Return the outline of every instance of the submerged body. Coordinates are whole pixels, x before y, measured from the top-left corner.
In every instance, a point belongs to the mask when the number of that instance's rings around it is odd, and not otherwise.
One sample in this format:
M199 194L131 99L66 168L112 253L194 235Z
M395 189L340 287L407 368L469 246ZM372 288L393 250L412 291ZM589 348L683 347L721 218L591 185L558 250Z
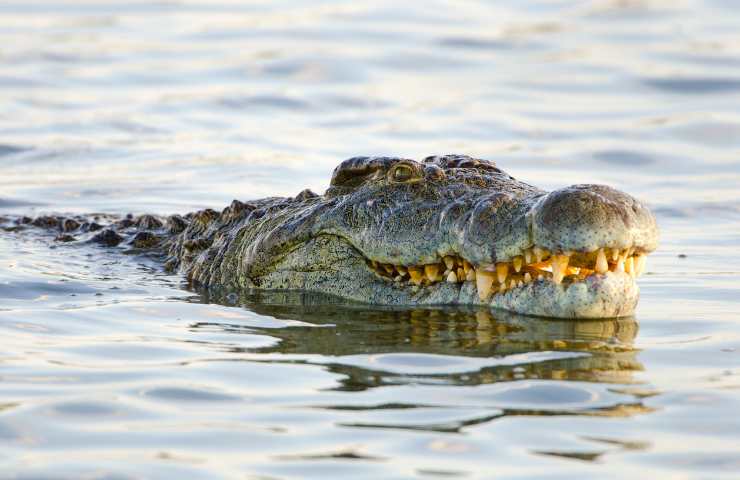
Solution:
M162 220L148 215L117 222L85 239L111 245L121 243L127 233L134 248L156 249L166 255L166 268L183 272L192 283L223 291L251 289L288 289L326 293L361 302L383 305L462 304L486 305L524 314L569 318L600 318L632 315L640 294L634 278L644 269L646 255L657 247L658 233L654 217L645 206L625 193L601 185L576 185L549 193L514 179L490 162L456 154L417 161L385 157L357 157L345 161L335 169L329 189L321 196L306 190L294 198L269 198L246 203L235 201L220 213L210 209ZM68 225L57 219L68 240L78 240L71 235L87 230L80 221Z

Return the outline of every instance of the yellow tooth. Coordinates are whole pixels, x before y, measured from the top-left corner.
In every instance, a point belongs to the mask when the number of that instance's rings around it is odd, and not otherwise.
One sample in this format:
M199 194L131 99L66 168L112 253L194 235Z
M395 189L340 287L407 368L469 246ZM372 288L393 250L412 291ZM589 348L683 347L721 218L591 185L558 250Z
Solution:
M458 267L457 270L456 274L458 278L466 278L466 274L464 268L462 267ZM469 270L472 271L472 270L473 269ZM469 271L468 272L469 274Z
M439 272L439 265L437 264L428 264L424 266L424 271L426 276L429 280L431 282L435 282L437 279Z
M396 267L396 268L398 272L401 276L405 276L407 274L407 270L406 267L400 265Z
M637 276L636 275L634 264L634 260L633 257L629 257L624 261L624 266L625 272L629 274L633 277Z
M611 253L612 253L611 256L612 262L616 262L619 259L620 253L618 249L614 248Z
M505 283L501 283L499 287L499 293L506 293L504 292L508 289L507 288L505 284Z
M466 260L463 260L463 269L465 274L467 274L468 271L472 269L472 265Z
M411 278L411 282L419 286L422 282L423 277L422 270L418 267L408 267L408 272Z
M468 281L475 281L476 279L476 272L475 270L471 268L465 275L465 280Z
M609 269L607 259L605 253L603 249L599 249L597 255L595 266L595 271L599 273L605 273Z
M635 263L635 271L637 276L639 276L643 274L645 270L646 266L646 264L647 256L641 254L636 256Z
M476 282L479 298L482 300L486 300L490 294L492 285L494 280L494 276L492 272L482 271L484 270L479 270L476 274Z
M451 270L447 276L446 281L450 283L457 283L458 280L457 277L456 273L452 271Z
M547 251L537 246L536 246L534 247L533 248L533 252L537 263L540 263L545 257L545 252Z
M508 275L508 273L509 267L507 263L497 263L496 266L496 270L497 278L499 283L504 283Z
M522 287L524 284L524 282L521 278L519 281L518 279L517 285L518 287Z
M449 256L445 256L443 259L444 263L446 266L448 270L453 270L455 265L455 261L453 257Z
M542 281L540 280L544 280L544 275L542 274L538 274L537 280Z
M509 284L509 288L512 289L516 288L517 287L517 283L515 279L513 278L512 277Z
M623 258L622 257L618 257L617 262L616 260L615 272L624 272L625 270L625 263Z
M514 267L515 272L519 272L521 269L523 262L523 258L520 256L515 256L512 262Z
M569 257L565 255L552 255L552 266L553 282L556 284L560 284L564 277L569 261Z
M531 276L529 272L526 272L524 276L524 282L527 283L531 282L532 280Z
M524 259L526 264L531 264L532 262L533 257L532 250L530 249L526 249L524 252Z

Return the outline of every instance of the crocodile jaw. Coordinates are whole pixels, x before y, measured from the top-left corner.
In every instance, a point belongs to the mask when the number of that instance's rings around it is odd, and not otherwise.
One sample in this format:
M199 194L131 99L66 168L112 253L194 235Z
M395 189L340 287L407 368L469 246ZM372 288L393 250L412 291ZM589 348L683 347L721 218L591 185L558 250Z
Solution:
M469 265L469 279L452 282L443 277L442 268L447 267L443 260L434 276L430 278L425 271L421 281L413 282L407 268L401 268L407 274L390 276L391 265L374 265L343 238L331 235L322 235L307 242L275 265L269 273L255 280L256 286L269 289L319 291L362 303L397 306L420 305L481 305L528 315L567 318L608 318L632 315L638 300L639 289L635 281L638 271L633 262L629 272L624 272L624 262L618 256L616 262L608 261L608 271L601 273L585 268L556 282L545 259L537 264L544 268L541 274L528 275L528 281L522 280L528 272L536 271L530 266L522 266L518 272L512 267L504 282L493 281L494 288L489 288L480 282L490 267L479 268Z

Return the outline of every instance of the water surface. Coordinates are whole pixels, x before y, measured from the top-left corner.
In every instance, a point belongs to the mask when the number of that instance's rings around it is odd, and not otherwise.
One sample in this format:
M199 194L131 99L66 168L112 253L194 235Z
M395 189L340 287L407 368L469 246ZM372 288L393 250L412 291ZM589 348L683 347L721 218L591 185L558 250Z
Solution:
M271 195L294 195L307 187L322 192L336 163L354 155L399 155L414 158L455 151L494 160L515 177L548 189L583 182L610 184L645 200L657 214L663 240L641 281L642 299L634 318L577 322L529 318L475 309L387 309L345 305L311 294L257 294L225 299L186 289L180 277L164 274L156 261L90 247L61 247L42 235L0 232L0 478L540 478L544 475L563 478L737 478L740 467L740 69L740 10L729 0L427 2L423 7L394 2L231 2L227 1L109 2L7 0L0 4L0 215L97 212L178 213Z

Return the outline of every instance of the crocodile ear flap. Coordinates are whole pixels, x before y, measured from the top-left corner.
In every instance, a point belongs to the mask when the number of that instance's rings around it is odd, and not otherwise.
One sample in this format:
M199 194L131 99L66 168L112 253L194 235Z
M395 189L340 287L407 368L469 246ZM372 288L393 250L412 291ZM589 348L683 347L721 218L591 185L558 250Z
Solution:
M496 166L495 162L488 160L474 158L466 155L452 154L436 156L431 156L424 159L424 163L430 163L435 164L445 169L460 168L469 168L486 171L490 171L500 173L504 173Z

